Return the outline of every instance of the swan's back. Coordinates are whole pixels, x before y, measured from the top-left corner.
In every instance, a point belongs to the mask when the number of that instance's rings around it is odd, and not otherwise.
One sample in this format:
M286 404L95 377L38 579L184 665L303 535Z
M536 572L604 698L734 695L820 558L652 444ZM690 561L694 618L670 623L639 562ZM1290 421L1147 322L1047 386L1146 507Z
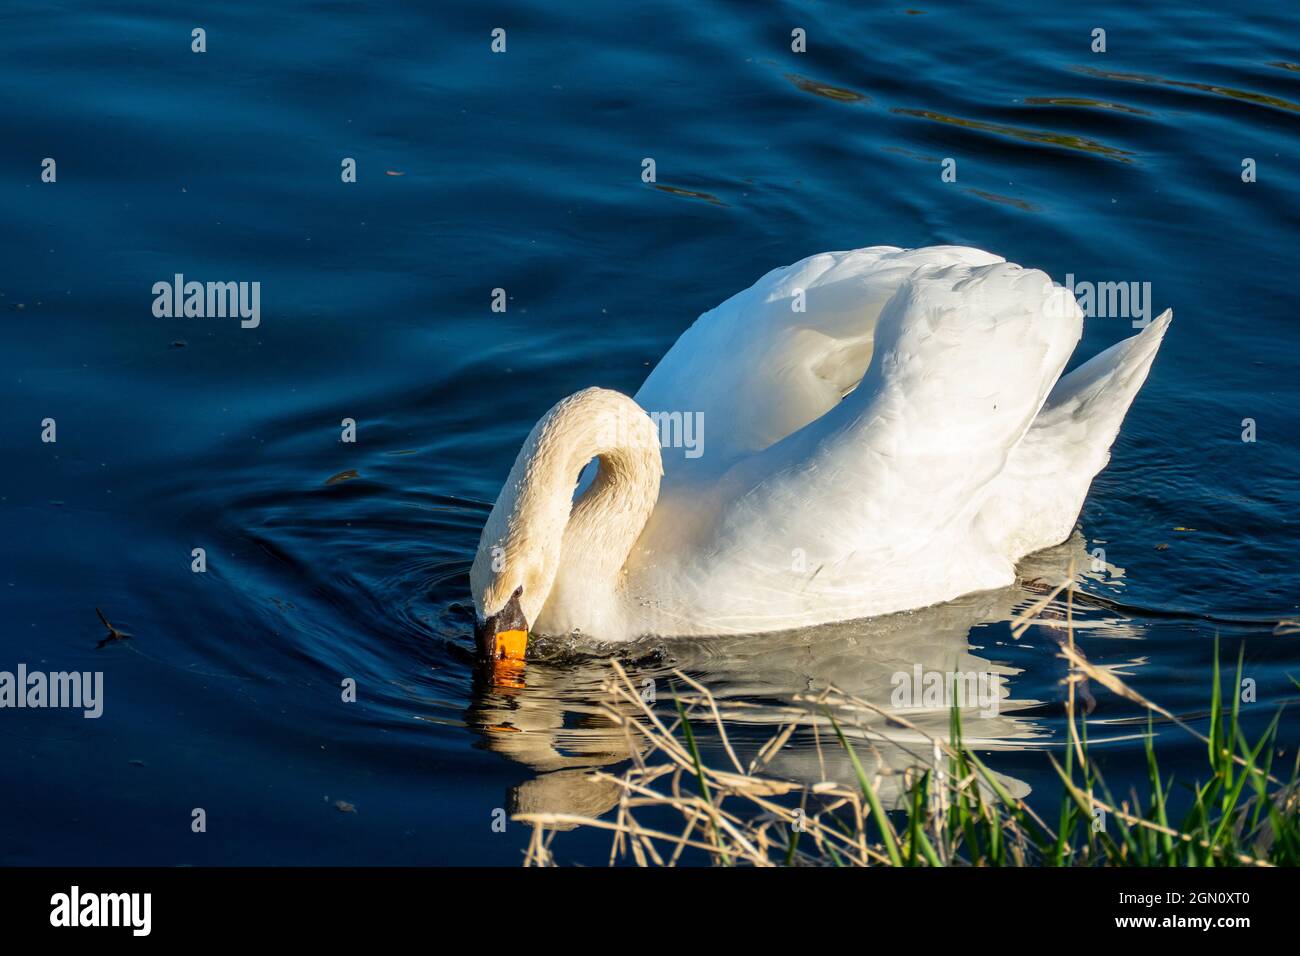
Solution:
M722 443L722 474L696 483L679 463L630 563L644 630L718 634L793 627L923 606L1013 582L1012 562L985 541L975 523L1011 453L1030 427L1081 334L1082 317L1071 295L1044 275L972 250L943 247L909 252L875 249L804 261L788 275L768 274L749 294L729 301L720 317L703 316L664 360L672 374L656 369L637 399L665 398L686 411L698 400L705 411L705 459ZM758 344L716 345L723 335L744 333L743 309L754 308ZM808 314L777 317L797 281L806 282ZM841 400L849 368L856 369L865 350L871 358L859 385ZM810 334L823 337L783 362L775 343L808 343ZM766 446L750 451L791 421L821 412ZM712 371L679 379L680 370L698 365ZM849 274L828 281L838 266ZM715 342L707 355L696 350Z
M885 245L856 250L824 253L769 272L751 286L704 314L681 336L648 377L634 398L649 412L700 413L705 431L704 454L695 459L674 448L665 448L665 469L671 478L712 478L743 456L759 452L825 414L862 380L874 349L876 325L884 306L917 271L955 265L980 266L1004 261L998 256L970 247L944 246L905 250Z

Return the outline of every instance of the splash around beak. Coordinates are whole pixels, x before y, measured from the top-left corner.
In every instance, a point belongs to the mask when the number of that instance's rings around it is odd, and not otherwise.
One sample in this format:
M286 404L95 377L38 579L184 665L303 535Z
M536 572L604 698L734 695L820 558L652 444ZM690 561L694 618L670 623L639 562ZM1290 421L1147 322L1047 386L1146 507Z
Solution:
M488 666L492 683L500 686L523 687L523 674L528 637L528 626L519 604L522 591L520 586L501 610L480 622L476 622L475 631L476 643L481 656Z

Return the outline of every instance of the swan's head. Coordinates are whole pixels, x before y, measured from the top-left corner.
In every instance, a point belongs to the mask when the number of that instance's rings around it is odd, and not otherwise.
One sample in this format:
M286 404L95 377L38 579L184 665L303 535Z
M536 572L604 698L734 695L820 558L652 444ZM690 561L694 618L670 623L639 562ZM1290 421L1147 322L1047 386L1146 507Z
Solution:
M514 593L511 598L500 610L481 621L476 619L475 640L481 656L489 660L518 660L524 657L528 637L529 623L520 603L523 590L521 585Z
M516 585L503 600L499 596L501 591L508 587L512 576L497 574L485 585L475 585L477 562L471 572L471 584L475 597L476 616L475 627L475 643L481 657L490 661L523 659L531 626L536 621L547 594L538 588L530 596L524 584Z
M521 501L542 504L533 474L525 473L523 480L513 484L513 471L485 526L469 576L476 611L475 640L482 657L489 660L522 660L529 630L537 620L556 576L568 506L561 515L558 508L520 507ZM563 495L563 489L552 489L552 496Z
M469 576L476 609L476 644L488 660L523 659L527 637L555 589L591 602L612 598L613 582L656 501L662 469L656 426L635 401L618 392L590 387L557 403L533 428L520 452L485 525ZM575 504L574 493L580 473L592 459L600 460L595 479Z

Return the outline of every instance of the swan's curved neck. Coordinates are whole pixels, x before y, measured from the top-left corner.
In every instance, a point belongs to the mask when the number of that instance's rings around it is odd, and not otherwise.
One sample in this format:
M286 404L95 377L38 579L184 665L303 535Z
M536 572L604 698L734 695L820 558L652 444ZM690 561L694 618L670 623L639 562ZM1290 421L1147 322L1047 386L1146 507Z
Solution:
M528 569L521 602L530 625L536 626L545 606L547 630L571 630L585 605L593 611L592 621L606 617L605 605L612 606L624 563L654 509L663 467L656 429L648 415L631 398L610 390L590 388L561 401L538 422L522 448L485 529L484 543L500 538L506 559ZM583 469L593 458L599 462L595 478L575 503L572 496ZM510 576L501 577L503 602L515 586Z

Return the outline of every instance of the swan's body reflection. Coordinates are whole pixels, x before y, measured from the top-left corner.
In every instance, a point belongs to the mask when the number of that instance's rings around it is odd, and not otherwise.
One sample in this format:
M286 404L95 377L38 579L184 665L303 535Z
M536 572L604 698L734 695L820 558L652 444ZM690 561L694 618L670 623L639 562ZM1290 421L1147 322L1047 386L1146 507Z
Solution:
M1067 543L1024 559L1017 586L909 613L794 632L701 639L658 639L618 645L617 654L635 688L647 698L652 691L666 723L676 713L672 693L694 696L689 686L669 686L676 667L709 689L723 714L732 746L745 766L783 726L798 716L802 724L766 765L763 774L807 784L829 781L852 784L855 773L828 720L810 701L829 686L906 720L913 729L858 707L837 710L836 716L868 773L877 775L881 800L893 805L906 790L905 771L932 769L938 753L931 738L949 739L951 695L899 708L900 674L985 675L997 697L962 701L962 739L977 750L1016 749L1047 741L1048 733L1031 717L1019 713L1040 703L1014 697L1017 669L997 660L996 649L972 647L972 627L1008 619L1043 596L1042 582L1054 585L1066 580L1072 562L1078 579L1094 577L1083 537L1077 533ZM487 747L540 773L512 793L512 812L549 812L596 816L615 805L620 790L613 782L593 780L595 767L613 771L644 743L610 720L601 708L612 704L601 685L613 676L607 656L577 655L571 648L547 654L528 665L526 687L515 689L478 685L466 721L482 734ZM704 759L720 767L729 762L707 713L692 720ZM1001 776L1000 783L1015 797L1030 791L1023 781Z

